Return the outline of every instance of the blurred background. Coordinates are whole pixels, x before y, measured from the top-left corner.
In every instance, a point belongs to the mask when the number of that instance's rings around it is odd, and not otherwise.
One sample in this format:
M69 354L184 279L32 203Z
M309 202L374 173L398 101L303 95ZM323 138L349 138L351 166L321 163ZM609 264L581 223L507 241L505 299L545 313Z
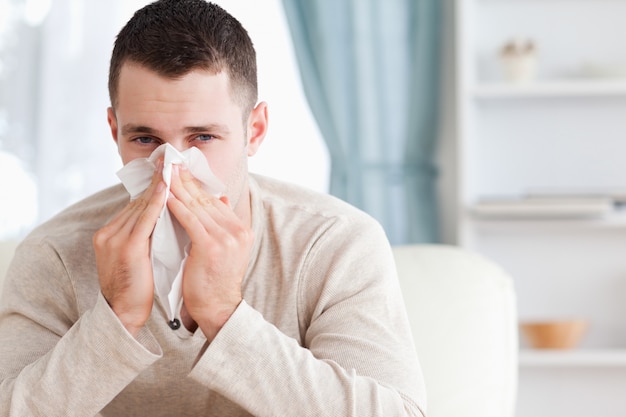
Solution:
M439 191L453 172L440 168L440 150L446 134L445 112L439 112L447 92L443 74L453 71L443 63L451 36L443 22L453 16L448 10L452 0L396 0L385 3L375 0L351 2L284 0L221 0L215 2L236 16L250 33L257 50L260 100L270 103L270 132L260 152L250 160L250 171L279 178L337 196L371 214L383 225L392 244L454 240L454 205L440 203ZM145 0L86 1L82 0L0 0L0 156L4 161L1 175L3 199L0 228L0 238L22 237L30 228L89 194L117 182L115 173L121 166L106 123L108 62L115 35L135 10L149 2Z
M109 105L107 86L108 64L115 36L134 11L149 2L145 0L0 0L0 202L0 239L21 236L32 227L76 201L100 189L118 182L115 172L122 166L106 121L106 109ZM329 163L328 152L304 97L286 21L280 0L264 0L262 8L255 0L222 0L217 2L239 19L249 32L257 49L259 73L259 99L270 103L270 132L259 154L250 160L251 171L286 179L325 193L328 189Z
M251 170L338 196L371 214L382 223L392 244L451 243L492 258L514 277L520 322L583 320L587 329L571 350L541 350L520 339L518 416L625 416L622 394L626 388L626 304L623 300L626 292L626 140L626 47L626 0L219 0L248 30L258 51L260 98L270 104L270 131L259 153L250 160ZM17 238L69 204L117 181L115 173L121 166L106 123L108 62L115 35L136 9L148 2L137 0L0 0L0 239Z

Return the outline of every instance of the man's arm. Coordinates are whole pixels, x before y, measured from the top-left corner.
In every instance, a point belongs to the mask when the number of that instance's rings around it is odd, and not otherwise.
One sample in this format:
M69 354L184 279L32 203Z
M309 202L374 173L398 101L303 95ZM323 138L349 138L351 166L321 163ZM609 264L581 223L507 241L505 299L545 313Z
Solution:
M243 300L241 284L248 265L252 242L252 230L230 208L227 201L207 194L183 167L173 171L168 207L191 237L191 248L183 274L183 297L186 310L207 337L208 345L190 376L244 408L256 416L294 415L303 416L421 416L425 405L424 387L397 278L393 256L382 228L369 217L338 223L317 239L297 280L301 283L298 303L301 315L310 315L303 347L266 321ZM276 299L277 303L294 301Z
M244 301L227 322L200 358L190 376L245 408L255 416L291 415L306 416L422 416L426 406L424 382L414 348L391 253L383 233L370 225L360 225L358 234L347 229L329 232L315 243L300 274L300 291L298 313L306 329L302 347L296 340L285 335Z
M105 226L96 232L93 239L99 281L103 296L125 327L132 335L136 335L148 319L152 309L154 294L154 282L150 251L151 236L164 204L165 192L165 185L162 180L163 162L159 161L150 185L140 197L132 201Z
M44 241L29 240L18 248L7 276L0 306L0 416L20 417L45 416L94 416L141 372L161 356L162 352L151 335L141 331L135 339L129 334L100 294L94 306L79 318L73 289L62 260L54 249Z
M30 243L19 246L8 276L0 313L0 416L64 415L75 416L95 415L105 406L144 369L160 357L162 353L156 341L144 326L152 310L154 287L150 255L150 237L166 198L160 168L153 176L152 183L141 197L131 202L104 227L95 233L93 240L100 289L94 307L79 317L76 294L62 258L44 239L32 238ZM94 265L85 265L88 272Z
M251 228L235 214L226 197L217 198L204 190L186 167L174 165L171 187L172 193L167 203L170 210L185 229L191 240L191 248L183 272L183 316L187 328L191 330L196 324L210 342L233 313L242 300L242 281L249 263L251 250L254 238Z

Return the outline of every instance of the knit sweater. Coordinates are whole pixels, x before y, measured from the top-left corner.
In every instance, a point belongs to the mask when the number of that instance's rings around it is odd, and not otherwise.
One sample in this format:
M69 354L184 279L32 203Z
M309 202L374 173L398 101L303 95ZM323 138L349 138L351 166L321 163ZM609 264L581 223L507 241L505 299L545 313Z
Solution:
M404 307L390 246L380 225L364 213L335 198L251 174L250 185L254 246L242 287L244 299L210 344L201 331L173 330L168 325L167 313L156 296L151 316L136 338L127 333L100 293L91 236L127 204L130 197L121 185L108 188L72 206L34 230L20 245L9 269L0 303L0 417L9 416L151 416L295 416L422 416L425 408L425 390Z

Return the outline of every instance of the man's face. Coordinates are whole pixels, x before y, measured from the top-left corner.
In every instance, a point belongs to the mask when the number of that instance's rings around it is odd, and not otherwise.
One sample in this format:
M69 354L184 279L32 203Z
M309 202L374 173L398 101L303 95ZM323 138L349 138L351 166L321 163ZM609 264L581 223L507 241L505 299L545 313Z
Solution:
M226 193L236 211L241 198L247 202L247 170L247 157L256 153L265 133L267 118L265 103L261 103L252 112L244 129L241 108L232 100L228 77L225 73L211 74L202 70L195 70L176 80L164 78L144 67L133 63L127 63L121 68L116 109L109 109L108 117L113 137L116 142L124 165L137 158L146 158L161 144L168 143L180 151L195 147L202 151L215 175L226 185Z

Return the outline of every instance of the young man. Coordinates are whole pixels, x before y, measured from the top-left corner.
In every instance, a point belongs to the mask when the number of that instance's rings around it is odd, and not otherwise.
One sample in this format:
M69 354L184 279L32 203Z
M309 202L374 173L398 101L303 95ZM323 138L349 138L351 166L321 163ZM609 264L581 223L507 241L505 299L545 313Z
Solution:
M334 198L247 173L247 158L256 153L268 129L267 104L257 101L255 52L246 32L235 19L219 7L201 0L160 0L138 11L118 35L111 60L109 84L111 103L107 119L124 164L150 156L160 146L167 143L181 152L197 147L226 189L219 197L209 193L184 165L173 165L169 192L159 162L146 191L132 201L122 185L109 188L72 206L31 233L19 247L7 276L0 306L0 416L250 416L422 416L425 408L424 387L401 297L389 244L380 226L367 215ZM182 304L174 325L155 290L151 242L163 205L191 239L182 269Z

